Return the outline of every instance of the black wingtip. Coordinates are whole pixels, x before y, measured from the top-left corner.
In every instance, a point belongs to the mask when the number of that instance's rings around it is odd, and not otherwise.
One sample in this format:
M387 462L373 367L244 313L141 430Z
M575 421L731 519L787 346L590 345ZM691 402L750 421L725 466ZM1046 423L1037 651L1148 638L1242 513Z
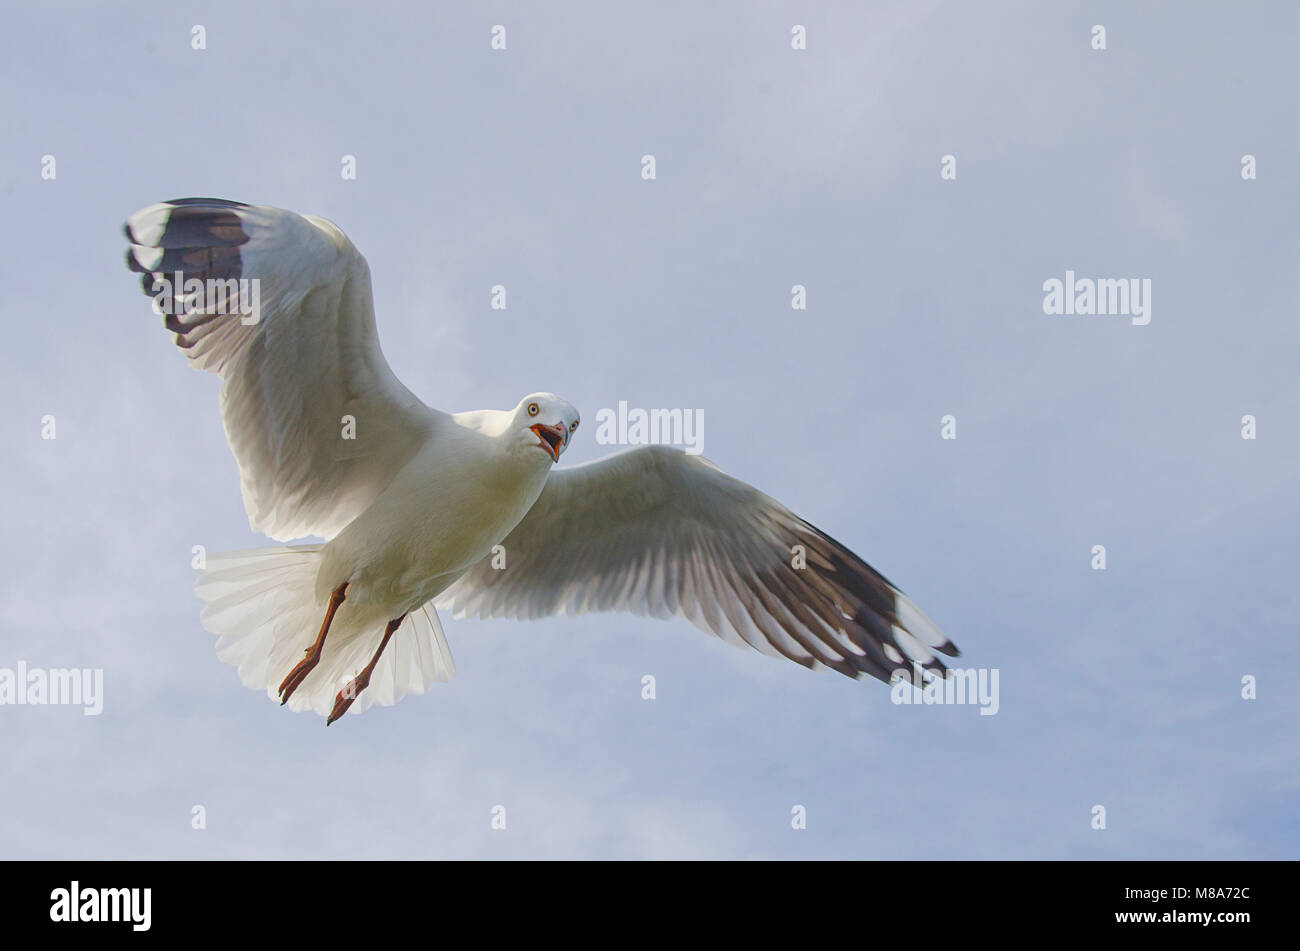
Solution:
M168 200L161 203L173 206L181 206L202 205L235 208L247 208L252 206L243 202L226 199L210 197L186 197Z

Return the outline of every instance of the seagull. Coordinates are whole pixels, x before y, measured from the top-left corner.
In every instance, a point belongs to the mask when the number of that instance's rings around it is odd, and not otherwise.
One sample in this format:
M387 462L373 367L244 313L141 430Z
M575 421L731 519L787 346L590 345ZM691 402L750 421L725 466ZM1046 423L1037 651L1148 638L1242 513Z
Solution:
M456 617L536 619L566 613L625 611L655 618L681 617L721 639L808 667L891 683L903 675L947 676L940 654L958 657L958 650L904 594L854 553L776 501L697 454L662 445L639 446L587 464L555 469L579 427L580 415L571 403L547 391L525 395L513 409L446 413L427 406L396 378L379 348L368 263L342 230L325 218L223 199L183 198L150 205L126 221L127 261L192 366L220 377L220 409L251 529L282 543L313 536L325 541L209 554L196 582L203 626L216 637L217 656L237 669L241 682L296 710L311 710L332 722L375 704L388 705L455 675L438 610Z

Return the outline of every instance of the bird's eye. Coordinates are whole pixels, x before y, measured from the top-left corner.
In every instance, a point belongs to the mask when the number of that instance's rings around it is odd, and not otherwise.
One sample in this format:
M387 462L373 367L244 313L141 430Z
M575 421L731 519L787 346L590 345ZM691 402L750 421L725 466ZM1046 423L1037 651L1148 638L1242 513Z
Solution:
M576 421L571 424L570 429L570 433L575 432L578 427L579 423L580 422Z
M540 410L538 404L534 402L528 405L527 410L529 416L537 416Z

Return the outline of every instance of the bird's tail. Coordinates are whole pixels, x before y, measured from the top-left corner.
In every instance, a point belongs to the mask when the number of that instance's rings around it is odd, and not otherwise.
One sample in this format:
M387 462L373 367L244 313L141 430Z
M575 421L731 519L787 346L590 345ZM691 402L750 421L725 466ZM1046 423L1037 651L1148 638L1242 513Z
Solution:
M237 668L241 681L251 689L265 689L270 698L279 701L279 686L316 638L328 606L315 595L321 545L297 545L210 554L194 588L204 606L200 615L203 626L218 638L216 648L219 659ZM390 705L409 693L422 694L433 681L451 679L456 669L432 603L409 613L385 650L367 688L360 693L350 712L360 712L373 704ZM367 663L383 632L383 622L360 624L345 601L330 628L319 665L295 691L287 704L294 710L309 709L327 716L342 685Z

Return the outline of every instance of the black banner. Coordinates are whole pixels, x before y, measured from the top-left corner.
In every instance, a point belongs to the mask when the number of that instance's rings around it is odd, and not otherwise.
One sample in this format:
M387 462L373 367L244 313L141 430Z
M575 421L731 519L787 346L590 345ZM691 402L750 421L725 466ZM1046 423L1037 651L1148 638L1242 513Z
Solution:
M331 940L390 931L397 924L435 940L449 923L482 925L489 937L556 929L610 941L673 927L762 933L777 921L808 925L834 920L868 934L957 939L1007 935L1139 935L1144 939L1233 941L1262 926L1280 927L1289 916L1280 907L1295 868L1289 863L1204 862L734 863L102 862L10 863L1 905L9 934L36 931L93 938L110 931L121 936L311 938Z

